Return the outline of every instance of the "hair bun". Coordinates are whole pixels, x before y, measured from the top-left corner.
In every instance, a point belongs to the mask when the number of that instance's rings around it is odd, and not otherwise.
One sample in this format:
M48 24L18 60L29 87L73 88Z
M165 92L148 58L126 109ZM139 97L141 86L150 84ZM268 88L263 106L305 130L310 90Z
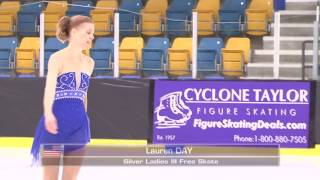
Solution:
M71 17L67 16L63 16L59 21L57 25L57 30L56 35L59 40L63 42L67 41L69 38L70 33L70 29Z
M57 25L57 28L56 35L59 40L64 43L64 42L69 40L70 38L70 33L72 29L82 24L83 23L93 23L92 19L90 17L81 15L76 15L71 17L67 16L63 16L59 21Z

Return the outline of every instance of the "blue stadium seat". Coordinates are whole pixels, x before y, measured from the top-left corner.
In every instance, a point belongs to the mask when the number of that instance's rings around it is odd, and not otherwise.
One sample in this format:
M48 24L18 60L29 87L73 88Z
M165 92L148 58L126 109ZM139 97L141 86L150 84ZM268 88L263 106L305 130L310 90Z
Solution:
M17 39L16 37L4 37L0 38L0 74L6 74L10 72L12 67L11 65L14 60L15 52L15 48L16 48L18 44Z
M39 4L34 4L23 6L21 7L20 12L19 11L17 17L18 21L17 26L17 31L18 35L25 36L37 36L39 31L38 30L39 20L40 14L42 10L43 7L41 3L37 3Z
M168 38L151 37L148 41L146 45L142 50L142 67L143 73L147 75L161 74L165 71L164 66L166 64L167 52L170 45L170 42Z
M188 34L189 32L188 25L192 18L192 10L195 4L195 0L173 0L170 5L167 11L167 30L169 35L176 36L183 36Z
M221 50L224 46L223 40L220 38L202 38L198 47L198 55L197 53L198 59L197 57L198 62L197 67L199 73L203 72L205 73L212 72L210 73L218 71L217 70L217 64L221 64Z
M219 27L220 35L225 36L231 36L240 35L242 30L241 29L241 23L244 23L245 11L248 5L248 0L225 0L220 11L220 25Z
M94 47L90 49L90 53L91 57L95 60L95 68L94 72L97 76L98 75L110 73L113 71L111 71L113 67L112 65L113 59L113 52L114 48L113 39L112 37L99 37L101 38L97 38L95 42Z
M120 35L123 36L132 35L136 34L138 30L136 26L140 24L139 20L141 16L137 13L140 13L143 4L142 4L141 0L122 0L120 5L119 8L119 21Z
M72 3L73 4L77 6L69 6L69 8L66 14L67 16L82 15L86 16L90 16L90 12L92 9L92 5L93 5L91 0L73 0Z
M48 38L46 42L45 43L44 61L44 67L45 71L47 70L48 66L48 62L50 57L53 53L58 51L66 47L67 45L68 44L64 44L60 42L57 38L53 37L52 38Z
M20 8L20 11L18 12L27 12L40 13L42 11L44 4L40 3L33 3L29 4L22 4ZM28 3L30 3L29 1Z

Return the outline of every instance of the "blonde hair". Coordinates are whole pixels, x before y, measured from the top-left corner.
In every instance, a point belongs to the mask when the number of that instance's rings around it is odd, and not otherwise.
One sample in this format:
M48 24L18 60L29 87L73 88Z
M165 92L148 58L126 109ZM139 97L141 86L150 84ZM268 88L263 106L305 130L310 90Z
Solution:
M70 17L68 16L63 16L59 21L57 25L56 37L62 42L64 42L68 41L70 37L70 33L72 29L82 24L83 23L93 23L92 19L90 17L81 15L77 15L75 16Z

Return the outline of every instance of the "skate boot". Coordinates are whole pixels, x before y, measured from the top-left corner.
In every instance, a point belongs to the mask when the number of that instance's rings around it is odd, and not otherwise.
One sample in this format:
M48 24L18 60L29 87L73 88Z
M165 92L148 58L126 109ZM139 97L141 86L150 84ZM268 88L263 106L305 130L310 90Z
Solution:
M186 123L190 118L192 114L192 113L191 109L187 106L185 105L181 97L182 97L182 92L174 92L161 97L160 101L160 105L156 108L155 112L157 116L157 120L159 120L155 123L159 125L157 126L164 126L177 125L178 127L182 125L185 125Z

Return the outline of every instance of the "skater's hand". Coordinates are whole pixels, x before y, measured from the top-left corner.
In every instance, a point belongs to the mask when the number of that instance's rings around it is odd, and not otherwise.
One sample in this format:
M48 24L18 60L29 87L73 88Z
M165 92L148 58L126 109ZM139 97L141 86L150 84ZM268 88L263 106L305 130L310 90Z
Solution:
M53 134L57 134L58 133L58 129L57 122L56 118L53 113L51 113L46 115L45 116L45 127L47 131Z

